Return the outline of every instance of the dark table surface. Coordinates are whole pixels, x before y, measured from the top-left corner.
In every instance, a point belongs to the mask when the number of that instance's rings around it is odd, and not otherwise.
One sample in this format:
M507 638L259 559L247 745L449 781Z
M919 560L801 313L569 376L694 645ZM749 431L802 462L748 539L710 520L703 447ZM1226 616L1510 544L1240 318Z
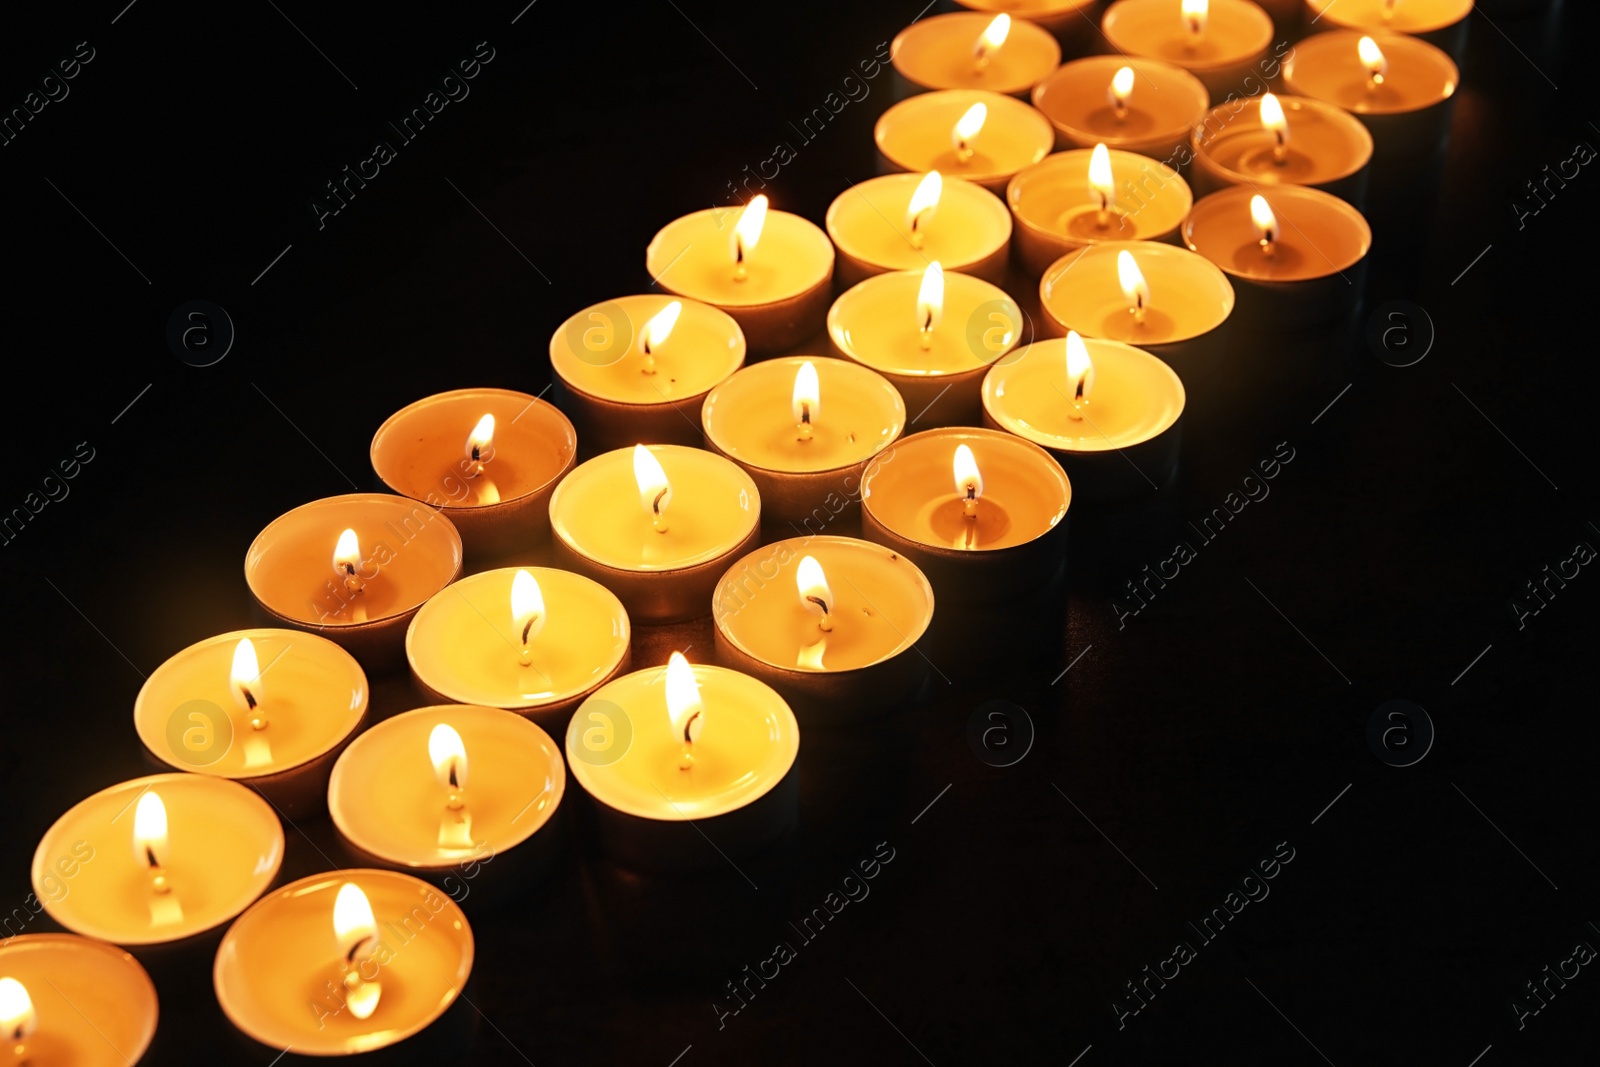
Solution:
M1436 174L1375 193L1381 225L1366 304L1351 333L1239 341L1233 399L1187 423L1180 476L1134 506L1075 516L1068 581L1009 611L941 615L933 684L914 710L860 731L808 731L802 749L802 827L776 856L690 878L629 874L604 860L580 827L552 878L488 912L467 901L479 950L458 1058L483 1063L1336 1063L1540 1064L1591 1060L1598 978L1583 968L1539 1005L1523 987L1600 937L1593 848L1599 582L1588 565L1532 601L1524 585L1600 544L1591 441L1595 420L1593 263L1600 178L1586 165L1534 203L1524 186L1600 140L1592 69L1596 10L1570 1L1533 18L1475 14L1448 154ZM93 54L1 150L8 333L1 510L21 506L76 449L93 450L75 478L0 550L5 615L0 652L0 909L26 908L33 847L57 815L88 793L147 771L129 714L144 675L188 643L252 623L240 562L254 533L294 504L370 485L365 449L381 419L418 396L472 384L543 390L550 332L579 307L647 287L642 248L665 220L731 199L730 184L789 141L798 154L767 187L777 205L819 220L834 195L874 171L869 129L891 95L885 73L807 145L790 128L917 14L921 4L741 6L685 0L617 6L517 0L465 10L115 0L33 12L0 36L3 106L19 105L59 60ZM270 1062L279 1050L238 1046L210 990L205 960L159 973L163 1020L149 1063ZM478 78L337 213L320 218L311 203L460 60L493 49ZM164 336L174 308L196 298L225 307L237 332L226 359L203 369L181 363ZM822 903L861 860L891 849L894 858L815 940L800 943L789 924ZM1187 532L1269 457L1294 456L1213 542ZM324 819L290 828L285 878L327 869L335 837ZM997 698L1031 748L1012 765L968 740ZM1125 589L1183 540L1198 552L1135 616ZM735 1015L725 987L789 940L797 956ZM703 623L639 634L640 663L711 638ZM1360 336L1394 300L1410 302L1386 351ZM415 705L404 678L374 678L378 716ZM1240 914L1210 941L1189 926L1230 901ZM1240 881L1276 855L1271 881Z

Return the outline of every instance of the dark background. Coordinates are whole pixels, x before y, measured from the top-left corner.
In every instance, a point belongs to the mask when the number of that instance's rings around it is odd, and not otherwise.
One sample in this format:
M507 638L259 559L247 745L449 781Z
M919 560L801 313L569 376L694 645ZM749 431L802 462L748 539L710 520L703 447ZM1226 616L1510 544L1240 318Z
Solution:
M1393 225L1380 229L1367 309L1401 298L1424 309L1438 336L1420 364L1389 367L1358 336L1240 337L1235 401L1188 424L1181 476L1135 508L1076 516L1068 587L994 616L941 617L935 683L914 711L858 731L805 733L801 831L775 857L696 878L630 875L603 861L581 829L553 878L489 913L466 901L479 947L460 1059L488 1063L956 1062L1470 1064L1590 1061L1600 977L1589 966L1521 1030L1510 1001L1582 940L1600 946L1594 863L1595 640L1600 581L1587 567L1521 628L1509 604L1523 583L1600 538L1591 443L1596 423L1593 263L1600 178L1587 166L1520 228L1512 202L1581 141L1597 147L1593 5L1566 2L1533 19L1475 15L1449 155L1436 174L1374 193ZM776 205L819 220L833 196L873 171L870 125L890 99L887 72L809 146L789 128L919 12L919 3L763 5L657 0L624 6L517 0L453 13L414 7L113 0L9 14L0 41L0 106L9 109L84 39L96 56L0 155L8 274L1 511L17 506L83 441L95 452L60 499L2 547L0 908L24 905L32 848L57 815L93 790L147 772L129 714L143 675L190 642L252 623L240 562L254 533L294 504L370 485L365 449L382 418L421 395L471 384L543 390L550 332L576 309L648 286L642 249L661 223L730 198L726 184L789 140L800 152L768 189ZM232 1044L201 959L160 975L163 1021L148 1062L270 1061L278 1051ZM496 58L322 230L308 204L482 40ZM712 1002L882 842L896 852L870 889L720 1031ZM1112 599L1284 441L1295 460L1121 630ZM191 298L222 305L238 330L231 352L215 367L186 367L164 341L169 314ZM1390 767L1367 742L1374 709L1395 698L1425 707L1437 736L1420 763ZM1025 708L1038 737L1015 766L988 766L968 743L968 721L993 697ZM1188 929L1282 841L1295 857L1212 945ZM1111 1002L1182 939L1199 955L1120 1031ZM325 820L290 830L285 879L325 869L336 845ZM710 635L702 624L640 636L641 664ZM380 716L415 705L403 678L373 679ZM965 629L981 650L951 651Z

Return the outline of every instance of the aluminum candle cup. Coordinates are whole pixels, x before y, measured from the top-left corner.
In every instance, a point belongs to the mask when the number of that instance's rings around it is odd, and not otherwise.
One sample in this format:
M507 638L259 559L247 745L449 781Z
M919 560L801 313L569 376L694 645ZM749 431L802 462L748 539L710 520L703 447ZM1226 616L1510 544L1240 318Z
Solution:
M808 724L856 722L891 712L916 694L926 675L926 662L915 646L933 620L934 593L926 578L908 558L880 545L846 537L818 536L790 539L765 546L736 563L720 581L715 596L716 646L719 661L770 684Z
M838 251L838 276L841 286L852 286L870 276L893 270L922 269L931 261L939 261L943 268L977 276L1000 286L1005 281L1013 219L1004 204L983 187L955 178L930 179L926 174L892 174L856 183L836 198L826 214L826 228ZM924 208L920 197L934 196L932 208Z
M701 415L707 448L736 462L758 487L763 521L770 526L797 531L815 521L819 528L858 511L860 475L869 462L898 439L905 426L906 407L895 387L881 375L852 361L798 355L747 367L711 391Z
M166 767L236 780L255 789L290 817L323 810L328 776L339 754L365 721L369 696L368 682L358 663L337 644L314 635L292 630L260 629L224 633L194 644L168 659L147 678L134 703L134 724L142 742L153 759Z
M459 580L429 600L415 616L407 633L406 650L415 680L426 695L439 701L501 708L522 714L549 730L561 731L572 710L598 686L627 668L631 629L623 604L601 584L580 575L549 567L494 569Z
M500 389L463 389L432 396L407 406L385 421L373 438L370 453L373 469L386 488L441 510L460 533L465 553L475 558L492 558L527 549L548 540L548 500L554 486L576 462L577 442L573 426L556 407L531 395Z
M130 1067L142 1059L155 1034L158 1017L157 991L142 966L127 952L102 942L66 934L27 934L10 936L0 943L0 975L20 986L27 999L32 1031L19 1038L13 1023L6 1034L6 1053L21 1067Z
M897 445L893 461L871 466L863 483L863 536L909 558L928 578L942 603L996 603L1023 598L1056 575L1065 561L1067 512L1073 493L1067 477L1051 455L1030 441L991 429L949 428L914 434Z
M743 365L746 352L745 337L734 317L708 304L658 295L626 296L592 306L570 317L550 338L549 352L558 401L577 425L585 451L603 451L640 443L697 444L695 430L699 408L709 390Z
M1458 65L1465 56L1469 17L1474 7L1473 0L1304 0L1305 18L1323 30L1348 30L1366 34L1399 33L1417 37L1448 53Z
M1057 146L1063 149L1091 149L1102 142L1110 149L1147 155L1172 167L1181 166L1181 155L1193 126L1203 118L1209 107L1209 91L1198 78L1177 66L1156 60L1124 56L1091 56L1066 63L1034 88L1032 98L1035 107L1047 116L1057 132ZM1117 81L1118 72L1126 67L1133 72L1132 80Z
M1006 198L1015 220L1014 247L1018 264L1029 277L1040 276L1049 265L1067 253L1087 245L1109 241L1174 240L1194 201L1188 186L1175 169L1141 154L1108 150L1109 182L1091 183L1091 166L1099 149L1059 152L1018 174L1007 187ZM1097 190L1105 194L1108 205L1103 211Z
M460 575L463 553L460 535L443 513L406 497L378 494L350 494L317 500L294 509L270 523L247 549L244 576L254 599L267 615L300 630L312 631L337 642L371 670L400 662L405 629L421 604Z
M1244 80L1262 68L1273 40L1274 25L1263 9L1249 0L1209 0L1207 14L1192 20L1176 0L1119 0L1108 8L1101 25L1106 39L1116 52L1160 60L1182 67L1204 82L1215 101L1232 92L1248 91Z
M889 48L899 97L926 90L977 89L1012 95L1023 95L1059 65L1062 48L1048 31L1024 18L1006 17L1008 21L996 27L996 15L980 12L954 12L923 17L897 34ZM998 36L999 45L990 43Z
M1340 108L1307 97L1275 96L1283 120L1278 133L1263 120L1263 100L1253 99L1212 109L1192 133L1193 163L1190 182L1199 196L1233 185L1268 187L1289 184L1321 189L1360 207L1364 201L1368 182L1368 168L1373 152L1373 139L1361 122Z
M1013 174L1045 157L1054 143L1054 133L1047 119L1027 104L1008 96L980 90L942 90L913 96L890 107L878 119L873 132L884 172L938 170L944 177L963 178L1000 194Z
M1076 385L1082 373L1069 356L1069 339L1052 339L1024 347L1012 359L992 370L985 382L984 399L987 425L1011 432L1050 451L1070 477L1075 495L1088 502L1122 498L1150 493L1170 479L1177 467L1186 394L1179 376L1161 359L1130 345L1099 339L1082 339L1091 365L1092 384L1083 402L1075 405Z

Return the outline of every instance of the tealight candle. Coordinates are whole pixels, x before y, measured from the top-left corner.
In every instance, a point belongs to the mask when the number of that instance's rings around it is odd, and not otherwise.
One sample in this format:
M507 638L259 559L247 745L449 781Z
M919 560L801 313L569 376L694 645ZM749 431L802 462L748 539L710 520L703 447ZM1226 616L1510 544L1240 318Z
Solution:
M1026 19L1048 30L1059 37L1076 37L1087 19L1091 30L1094 26L1091 17L1100 0L957 0L961 7L991 15L1003 11L1011 13L1014 18Z
M878 544L846 537L819 536L788 539L763 547L735 564L718 584L714 602L718 659L773 686L808 723L854 721L890 712L914 695L924 678L927 665L914 645L931 623L934 605L932 586L912 561Z
M1344 110L1314 99L1270 94L1214 109L1192 133L1194 160L1191 182L1200 196L1230 185L1272 186L1290 184L1323 189L1360 207L1364 199L1374 142L1366 127Z
M849 361L799 356L769 361L743 369L713 390L705 402L702 415L706 447L731 459L748 473L760 493L762 520L771 526L798 525L818 516L825 523L856 512L859 478L866 464L901 436L906 420L906 405L893 385L871 369Z
M1474 6L1474 0L1303 0L1306 17L1324 29L1339 29L1369 33L1401 33L1421 38L1448 53L1458 65L1465 55L1468 21Z
M313 630L336 641L369 668L385 666L399 659L405 629L419 605L460 575L463 543L452 523L439 511L409 498L384 494L349 494L317 500L294 509L270 523L251 543L245 559L245 578L253 597L266 614L298 629Z
M1020 308L1003 290L981 279L943 270L936 261L924 270L899 271L871 277L841 295L828 312L828 334L836 353L871 368L894 384L912 415L911 421L926 426L976 423L980 414L979 395L983 373L1018 343L1024 319Z
M213 969L213 985L223 1012L237 1029L261 1044L306 1055L341 1055L379 1050L418 1034L446 1011L465 987L474 959L474 939L466 918L457 904L425 881L389 870L355 869L312 875L276 890L244 913L223 938Z
M424 691L441 700L514 710L550 728L564 727L565 718L589 692L625 668L629 654L630 624L622 603L605 587L583 576L550 568L500 568L466 577L438 593L419 610L407 632L406 651L415 678Z
M290 817L322 809L327 779L338 753L365 721L369 696L367 680L357 661L332 641L296 630L257 629L220 634L190 646L161 664L147 679L134 702L134 723L140 738L153 759L174 768L236 780L254 788Z
M590 307L570 317L550 338L549 353L559 404L576 421L585 449L602 451L642 443L697 444L698 411L708 391L743 364L746 352L744 333L731 315L707 304L660 295L625 296Z
M871 466L863 483L863 528L865 537L907 557L927 575L940 599L960 603L991 603L1020 598L1050 580L1063 567L1071 487L1060 465L1039 445L996 429L960 429L929 430L905 438L895 449L893 461Z
M1050 33L1038 25L1006 13L953 12L920 19L896 35L889 48L895 75L913 90L978 89L1013 95L1023 95L1060 64L1061 47Z
M128 947L179 941L214 928L237 915L271 884L283 859L284 834L272 807L253 791L226 779L196 774L161 774L124 782L94 794L66 811L46 832L35 853L32 874L36 894L52 918L71 931ZM58 859L85 845L94 861L82 863L68 893L51 900Z
M879 117L874 128L874 140L888 171L940 171L943 176L964 178L999 194L1013 174L1043 158L1053 146L1054 134L1047 119L1032 107L1011 97L988 91L951 89L917 95L891 106Z
M1086 337L1110 339L1149 349L1171 362L1211 357L1221 336L1219 329L1231 315L1236 297L1226 275L1211 261L1186 249L1149 242L1096 244L1067 255L1047 269L1039 289L1046 321L1060 337L1074 330Z
M131 1067L144 1056L155 1033L158 1016L157 991L142 966L127 952L99 941L65 934L23 934L0 940L0 1035L6 1061L24 1067Z
M610 451L581 464L558 487L550 505L555 555L562 565L599 582L618 596L633 621L669 622L709 615L712 589L727 566L758 543L760 503L758 488L746 472L726 458L698 449L669 444Z
M1252 0L1116 0L1105 13L1101 29L1114 50L1122 53L1161 60L1182 67L1199 77L1215 99L1248 90L1243 79L1253 74L1266 56L1274 34L1272 19Z
M594 802L602 845L625 865L648 868L720 867L728 856L747 856L772 844L796 822L799 779L793 774L800 734L793 712L778 693L756 678L720 667L691 664L675 651L666 667L634 672L605 685L576 711L566 734L568 762L574 776Z
M853 185L832 202L824 222L839 252L839 278L842 285L851 286L872 275L892 270L921 269L936 259L947 269L975 275L998 285L1005 281L1012 224L1009 211L990 192L971 182L930 173L883 175Z
M1092 149L1096 144L1152 157L1174 168L1181 166L1183 150L1192 127L1202 119L1209 106L1209 92L1202 82L1186 70L1161 61L1123 56L1090 56L1063 65L1033 90L1033 104L1052 121L1060 147Z
M1015 358L993 369L985 380L984 398L986 422L1047 448L1068 474L1076 494L1090 501L1137 495L1167 483L1177 469L1185 389L1177 374L1160 359L1136 347L1114 341L1083 338L1071 331L1066 338L1041 341L1020 349Z
M405 712L380 722L361 735L340 758L329 783L328 810L344 842L361 861L408 871L451 889L443 880L464 863L482 860L497 884L526 883L524 875L545 870L559 847L554 821L565 789L565 773L560 753L548 734L536 723L496 708L444 704Z
M369 454L375 474L388 489L438 509L457 527L466 553L475 557L493 557L524 549L548 537L548 498L555 484L575 463L577 444L573 426L555 406L533 396L504 389L462 389L425 398L405 407L384 422L373 438Z
M719 208L701 210L672 221L655 235L646 250L646 267L654 281L668 292L710 304L728 313L740 326L752 356L777 354L819 333L831 291L834 248L820 228L802 217L768 208L768 197L759 194L737 212Z
M1175 169L1146 156L1098 145L1092 150L1072 150L1055 154L1016 175L1005 193L1017 225L1014 242L1019 263L1030 276L1038 276L1065 253L1089 244L1110 241L1174 239L1193 202L1191 190Z
M1362 214L1345 201L1317 190L1282 185L1258 194L1249 186L1233 186L1199 200L1183 230L1187 246L1215 263L1232 278L1241 303L1251 301L1260 315L1282 323L1321 322L1344 314L1359 298L1365 282L1366 258L1371 246L1371 229Z
M1303 39L1283 64L1283 82L1290 92L1329 103L1353 113L1372 133L1378 163L1403 163L1438 150L1448 137L1459 70L1447 54L1425 41L1400 34L1363 35L1345 31L1330 31Z

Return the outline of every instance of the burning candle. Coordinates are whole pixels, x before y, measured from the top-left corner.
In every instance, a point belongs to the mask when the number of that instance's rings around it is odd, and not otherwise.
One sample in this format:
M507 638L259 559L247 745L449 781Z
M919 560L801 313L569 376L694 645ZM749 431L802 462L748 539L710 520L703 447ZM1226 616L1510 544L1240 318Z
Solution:
M759 194L740 210L713 208L691 213L668 224L655 235L646 250L646 267L654 281L668 292L721 308L737 322L753 355L771 355L799 344L820 331L831 291L834 251L823 231L803 217L768 208L768 197Z
M405 870L428 879L454 895L455 886L445 879L460 878L462 864L480 860L502 886L513 867L543 869L555 853L556 834L540 832L554 820L565 789L565 772L560 753L548 734L534 722L493 707L443 705L408 711L382 721L361 735L341 756L329 783L328 810L341 836L359 862ZM515 849L515 861L505 858Z
M888 171L940 171L943 176L962 178L999 193L1014 173L1046 156L1055 138L1047 120L1033 108L1011 97L988 91L951 89L920 94L889 107L874 126L874 140Z
M1247 92L1246 77L1255 75L1267 54L1275 32L1272 21L1258 4L1245 0L1119 0L1108 8L1101 22L1102 31L1114 50L1129 55L1157 59L1182 67L1197 76L1217 100L1231 92Z
M1014 19L1026 19L1061 37L1074 36L1087 19L1099 0L957 0L961 7L990 16L1003 10L1012 14Z
M937 170L926 173L885 175L855 184L834 200L826 215L826 227L839 252L839 279L845 287L885 271L923 268L930 260L1001 285L1007 269L1012 220L1004 204L984 188L962 179L944 178Z
M416 680L426 692L443 701L508 709L528 716L550 729L564 726L565 718L589 692L626 667L631 629L623 604L605 587L580 575L550 568L501 568L463 578L429 600L414 618L407 635L407 654Z
M549 352L559 403L577 423L586 449L608 450L641 442L694 444L698 410L709 390L744 364L745 337L734 317L702 302L655 295L625 296L584 309L566 320L550 337Z
M423 602L458 576L462 565L462 542L452 523L441 512L413 499L383 494L350 494L314 501L294 509L273 521L254 539L245 558L245 578L255 601L268 615L298 629L313 630L334 640L371 669L397 661L407 623Z
M714 599L718 659L773 686L808 723L853 721L890 712L914 694L924 679L926 664L914 645L931 624L934 604L932 586L911 561L880 545L847 537L817 536L790 539L760 548L735 564L719 582Z
M1308 17L1322 29L1337 29L1371 34L1398 33L1417 37L1445 51L1459 64L1464 58L1468 23L1475 0L1302 0Z
M1262 315L1280 322L1317 322L1342 315L1357 301L1364 285L1366 258L1371 246L1371 230L1362 214L1346 202L1321 191L1282 185L1257 195L1250 186L1234 186L1199 200L1183 230L1187 246L1214 262L1232 278L1240 300L1253 302Z
M758 543L760 500L756 485L740 467L718 455L684 446L658 445L615 450L581 464L558 487L550 505L556 558L565 566L598 582L616 594L634 621L667 622L708 615L712 588L729 563Z
M27 934L8 937L0 945L0 1034L5 1062L27 1067L129 1067L144 1057L156 1030L158 1006L156 990L144 969L128 952L98 941L66 934Z
M426 881L386 870L354 869L314 875L278 889L245 912L223 937L212 977L218 1002L234 1027L261 1044L306 1055L340 1055L377 1050L414 1036L443 1014L465 986L474 960L474 940L466 918L458 906Z
M1267 94L1258 99L1215 108L1193 131L1194 166L1192 180L1197 193L1204 194L1232 185L1272 186L1290 184L1319 188L1360 206L1364 199L1374 140L1363 125L1344 110L1314 99Z
M1047 583L1063 565L1071 487L1059 464L1037 444L990 429L953 429L930 430L907 437L896 448L893 461L871 466L863 483L863 528L865 537L909 558L928 577L939 598L961 603L998 602L1019 598Z
M548 537L548 500L555 484L574 465L578 443L572 425L555 406L527 394L502 389L463 389L431 396L407 406L385 421L373 438L369 454L375 474L387 488L440 510L458 530L468 556L494 557L530 547Z
M1020 308L1003 290L981 279L943 270L937 261L920 270L890 272L869 278L838 297L828 315L828 333L837 354L867 366L889 380L900 393L913 423L931 426L976 422L980 412L978 396L984 371L1018 344L1024 319Z
M893 385L873 370L849 361L803 356L769 361L743 369L712 391L701 413L707 447L731 459L748 473L760 494L763 521L773 526L827 524L857 512L860 475L867 464L898 438L906 423L906 405Z
M1067 472L1076 494L1090 501L1137 495L1166 484L1176 471L1179 456L1180 422L1187 396L1179 376L1162 360L1138 348L1114 341L1082 338L1074 330L1064 338L1041 341L1020 349L1015 359L993 369L985 381L984 400L987 425L1013 433L1047 449Z
M284 838L276 813L258 794L228 779L192 774L162 774L124 782L92 795L65 812L44 835L35 854L32 873L35 893L53 919L73 932L123 945L138 946L178 941L214 928L234 917L270 885L282 861ZM51 900L57 858L71 854L86 847L94 862L82 863L68 893Z
M1034 88L1033 104L1052 121L1060 148L1091 149L1101 143L1111 149L1147 155L1175 168L1182 165L1182 154L1191 129L1207 113L1210 92L1198 78L1177 66L1156 60L1124 56L1090 56L1065 64Z
M1016 223L1015 242L1019 262L1030 275L1037 276L1062 255L1086 245L1109 241L1160 240L1174 237L1194 202L1188 186L1173 168L1147 157L1098 145L1092 150L1073 150L1056 154L1016 175L1005 194Z
M258 629L221 634L190 646L164 662L147 679L134 702L134 727L152 758L169 767L236 780L257 790L289 816L318 811L324 802L327 777L339 752L365 721L369 695L367 680L358 663L337 644L312 634L281 629Z
M791 773L798 753L799 731L793 713L778 693L756 678L720 667L690 664L681 653L673 652L667 666L626 674L603 687L575 712L565 739L572 774L595 803L602 847L629 866L655 868L713 867L722 865L728 856L747 856L771 844L793 824L797 813L797 778Z
M978 89L1013 95L1023 95L1060 64L1061 47L1049 32L1031 22L1002 13L953 12L920 19L897 34L890 46L891 61L897 75L911 91L955 89Z

